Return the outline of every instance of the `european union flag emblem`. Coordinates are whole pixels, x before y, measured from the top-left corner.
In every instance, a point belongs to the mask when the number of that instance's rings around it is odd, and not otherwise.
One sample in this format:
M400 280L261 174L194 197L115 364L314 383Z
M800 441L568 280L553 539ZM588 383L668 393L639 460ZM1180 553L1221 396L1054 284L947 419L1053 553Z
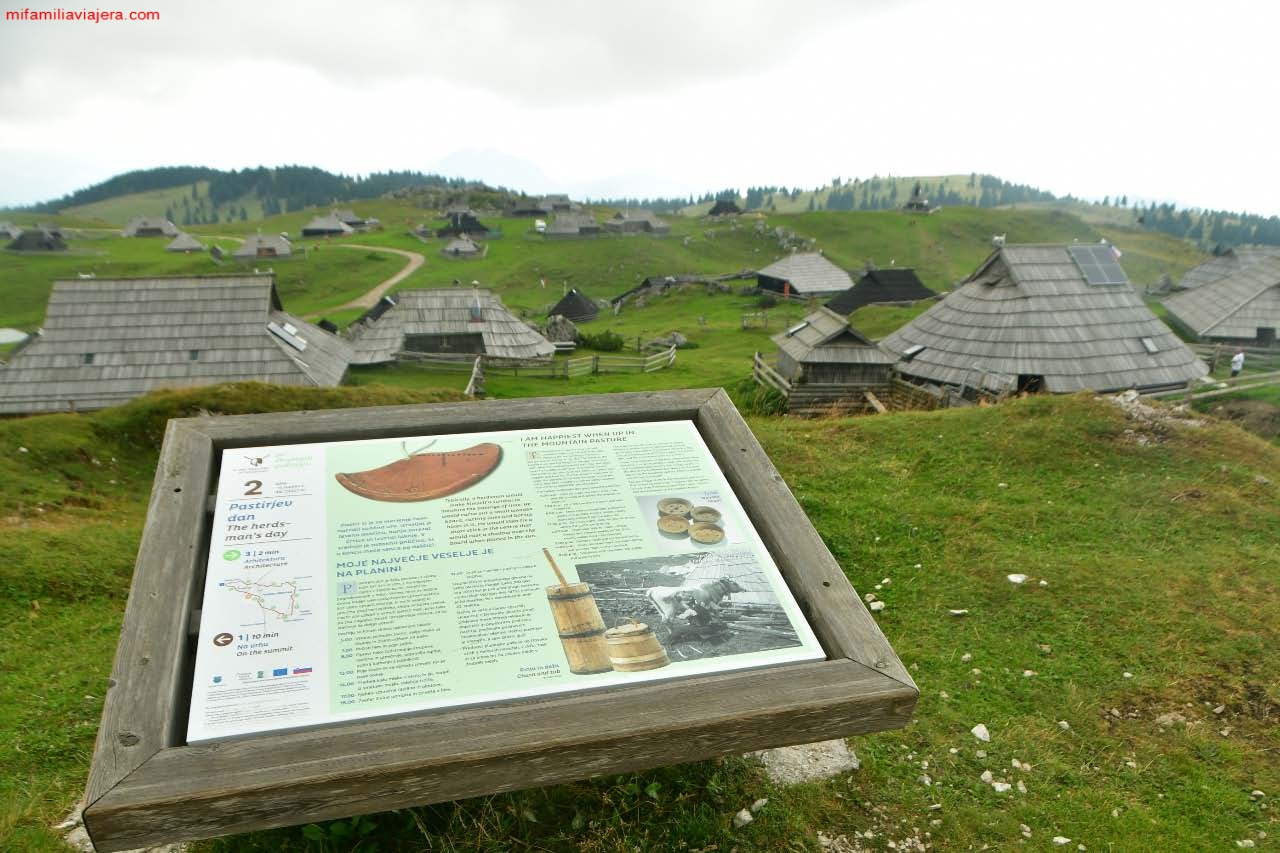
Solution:
M273 677L284 676L288 675L288 668L287 667L274 669L272 673Z

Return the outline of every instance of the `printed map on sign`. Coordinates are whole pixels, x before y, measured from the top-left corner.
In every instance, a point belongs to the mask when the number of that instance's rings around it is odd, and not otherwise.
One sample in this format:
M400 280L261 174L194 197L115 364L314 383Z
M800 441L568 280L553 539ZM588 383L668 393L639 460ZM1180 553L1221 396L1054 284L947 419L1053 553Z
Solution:
M218 582L219 589L232 596L240 598L243 603L240 627L265 627L274 623L299 621L311 615L311 611L305 604L305 594L311 591L311 576L299 576L283 580L233 578Z

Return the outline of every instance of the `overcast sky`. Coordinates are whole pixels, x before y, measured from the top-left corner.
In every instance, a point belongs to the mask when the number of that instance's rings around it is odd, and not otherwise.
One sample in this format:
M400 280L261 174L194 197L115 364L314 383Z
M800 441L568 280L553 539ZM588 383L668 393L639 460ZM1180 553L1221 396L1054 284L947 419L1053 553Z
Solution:
M576 195L680 195L753 184L813 187L840 177L983 172L1065 194L1170 200L1184 205L1280 214L1280 71L1276 64L1280 4L1265 2L1095 2L1091 0L645 0L633 3L568 0L379 0L367 3L126 0L102 5L24 0L40 10L159 9L159 22L0 21L0 206L53 198L125 171L161 165L253 166L303 163L350 174L395 169L438 171L539 192L566 191ZM0 0L0 11L22 10L13 0Z

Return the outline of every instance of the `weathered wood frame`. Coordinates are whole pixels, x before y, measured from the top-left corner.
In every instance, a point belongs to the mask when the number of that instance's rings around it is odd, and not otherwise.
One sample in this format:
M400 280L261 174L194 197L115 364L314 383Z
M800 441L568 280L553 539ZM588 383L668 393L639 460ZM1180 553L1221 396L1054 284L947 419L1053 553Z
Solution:
M111 851L307 822L543 785L765 748L902 727L916 706L917 687L723 390L690 390L182 419L168 423L85 795L84 822L98 850ZM487 706L333 725L316 730L258 735L223 743L186 746L185 727L194 653L189 636L201 595L210 528L208 511L222 449L237 447L657 420L690 420L696 425L774 558L827 654L827 660Z

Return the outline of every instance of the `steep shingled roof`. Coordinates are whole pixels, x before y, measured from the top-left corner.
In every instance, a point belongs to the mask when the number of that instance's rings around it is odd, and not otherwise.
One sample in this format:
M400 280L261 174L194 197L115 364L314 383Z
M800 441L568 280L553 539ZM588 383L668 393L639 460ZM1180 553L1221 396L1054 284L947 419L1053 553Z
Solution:
M178 229L170 220L162 218L138 217L129 222L124 231L124 236L128 237L147 236L165 236L174 237L179 233Z
M555 345L506 310L498 296L485 289L452 288L400 291L379 305L387 305L374 316L374 308L349 328L348 333L355 352L353 360L354 364L374 364L392 362L404 347L406 335L482 335L485 355L497 358L520 360L549 357L555 353ZM472 309L478 299L481 311L479 321L473 320Z
M850 288L853 283L848 273L818 252L793 254L773 263L757 272L761 287L782 292L781 282L788 282L792 293L803 296L833 294ZM765 279L774 280L768 283Z
M244 241L233 253L233 257L240 260L250 260L255 258L286 257L292 255L292 247L288 239L279 235L269 235L255 234L247 237Z
M560 315L576 323L589 321L595 319L598 314L599 309L596 303L575 288L571 288L548 312L548 316Z
M189 234L185 233L181 233L165 246L165 251L174 252L203 251L205 246Z
M992 391L1003 390L999 377L1041 376L1049 392L1100 391L1182 385L1207 373L1207 368L1145 305L1129 284L1090 284L1065 245L1020 245L998 248L955 292L880 342L882 348L898 357L899 372L943 385L982 384Z
M882 350L872 341L850 326L844 317L825 307L820 307L790 329L772 336L771 341L797 363L892 364L896 359Z
M892 268L869 270L851 287L824 304L838 314L847 316L864 305L906 303L938 297L937 293L926 287L920 280L911 268Z
M348 343L283 311L270 275L73 280L54 282L42 332L0 370L0 414L96 409L115 405L159 388L198 386L230 381L254 380L295 386L335 386L344 378L352 353Z
M1280 329L1280 253L1261 256L1246 264L1239 265L1235 271L1191 289L1175 293L1164 300L1165 307L1174 318L1200 337L1215 338L1254 339L1260 328Z

